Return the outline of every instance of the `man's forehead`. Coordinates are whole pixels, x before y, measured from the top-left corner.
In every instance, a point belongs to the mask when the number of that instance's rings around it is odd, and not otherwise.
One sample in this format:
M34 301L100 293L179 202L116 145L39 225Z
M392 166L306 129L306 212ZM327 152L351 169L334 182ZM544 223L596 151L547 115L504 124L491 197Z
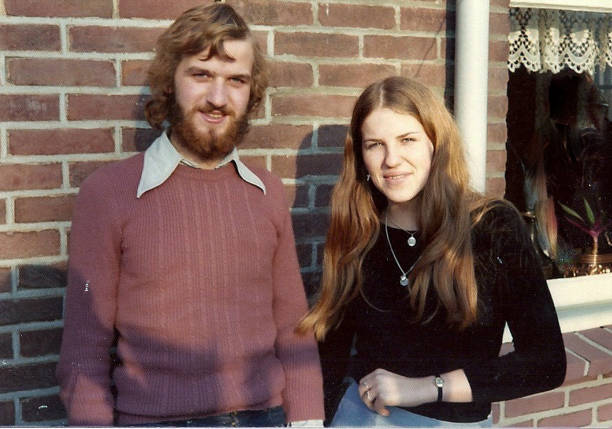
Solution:
M222 42L222 46L224 53L222 56L218 51L212 56L210 56L210 51L212 47L210 44L204 47L202 50L191 57L200 61L206 61L215 58L219 59L223 61L233 62L237 60L239 61L252 60L254 59L254 48L252 40L248 39L227 39Z

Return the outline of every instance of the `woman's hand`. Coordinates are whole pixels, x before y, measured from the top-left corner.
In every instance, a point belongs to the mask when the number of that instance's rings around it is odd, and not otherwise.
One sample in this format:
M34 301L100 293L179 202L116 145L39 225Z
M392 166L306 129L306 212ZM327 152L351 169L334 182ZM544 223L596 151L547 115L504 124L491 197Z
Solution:
M384 407L389 406L395 406L414 407L429 402L434 402L437 398L437 389L432 380L432 377L423 377L415 378L405 377L388 371L383 369L377 369L362 378L359 383L359 391L361 399L368 408L384 416L389 416L389 410Z

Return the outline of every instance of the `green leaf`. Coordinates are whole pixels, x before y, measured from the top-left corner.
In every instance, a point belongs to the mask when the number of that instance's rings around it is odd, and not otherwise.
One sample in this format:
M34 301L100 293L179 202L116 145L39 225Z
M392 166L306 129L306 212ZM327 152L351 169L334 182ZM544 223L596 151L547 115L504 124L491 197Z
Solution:
M570 215L575 217L582 221L583 223L585 222L583 218L575 211L569 207L560 202L559 203L560 205L564 211Z
M593 225L595 222L594 214L586 198L583 198L586 212L587 218L590 224Z

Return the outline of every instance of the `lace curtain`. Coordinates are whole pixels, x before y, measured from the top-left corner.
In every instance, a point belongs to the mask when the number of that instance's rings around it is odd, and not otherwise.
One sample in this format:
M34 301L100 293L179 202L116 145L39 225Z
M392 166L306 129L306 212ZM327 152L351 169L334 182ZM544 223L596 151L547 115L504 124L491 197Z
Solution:
M578 73L587 72L592 75L597 63L603 69L606 64L612 68L612 14L529 8L510 8L511 29L508 37L509 43L509 52L508 67L510 71L514 71L523 65L530 71L550 71L556 74L566 66Z

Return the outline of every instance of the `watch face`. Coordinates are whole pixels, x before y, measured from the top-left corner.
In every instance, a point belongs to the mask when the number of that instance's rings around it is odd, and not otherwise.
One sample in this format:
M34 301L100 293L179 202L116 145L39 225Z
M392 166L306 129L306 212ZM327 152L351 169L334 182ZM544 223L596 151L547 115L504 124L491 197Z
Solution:
M436 386L440 388L444 386L444 382L443 378L439 377L435 377L434 382Z

